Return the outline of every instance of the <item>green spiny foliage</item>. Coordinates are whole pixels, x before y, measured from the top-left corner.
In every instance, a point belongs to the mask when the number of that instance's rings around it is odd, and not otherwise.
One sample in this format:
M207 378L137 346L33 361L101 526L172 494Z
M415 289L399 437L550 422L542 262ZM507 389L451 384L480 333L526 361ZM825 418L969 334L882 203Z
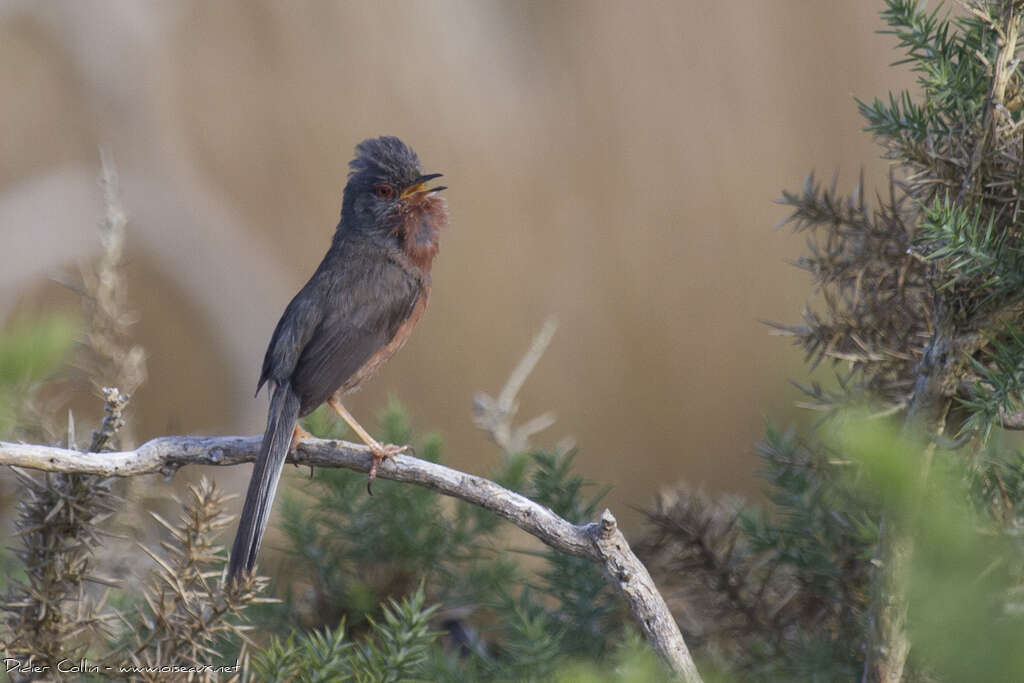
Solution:
M955 204L948 196L936 199L926 207L919 223L916 246L931 261L941 262L943 279L935 283L940 291L957 287L962 291L972 291L975 301L965 302L971 307L963 313L968 315L989 302L1002 300L1017 293L1024 282L1024 273L1020 270L1024 262L1024 256L1009 234L999 231L994 214L984 217L980 211L969 214Z
M994 439L975 456L974 461L964 475L964 479L970 490L969 502L975 506L977 514L988 516L992 523L1011 532L1024 516L1024 451L1008 447Z
M564 629L565 650L572 655L597 657L603 655L610 642L608 634L618 632L623 619L619 602L612 594L609 584L594 564L584 559L546 550L543 556L547 565L539 572L540 590L555 600L558 609L551 615ZM580 523L596 519L599 503L608 490L602 490L591 496L585 496L584 492L589 483L572 472L571 466L576 453L572 452L565 456L543 453L534 454L536 468L533 473L531 497L571 522Z
M357 647L357 681L393 682L412 679L426 664L433 639L437 634L430 628L430 618L436 607L424 608L425 597L422 585L412 596L404 598L399 602L391 600L383 612L383 622L370 621L373 630L372 637Z
M924 103L917 104L908 92L890 96L887 104L877 99L870 105L858 101L862 113L868 121L867 130L892 140L898 145L902 159L914 159L923 152L918 146L937 134L944 138L963 134L965 128L980 115L990 80L984 62L978 59L979 54L991 57L995 47L990 28L981 18L971 14L950 19L941 2L930 12L925 4L915 0L891 0L881 14L890 28L881 32L894 36L907 56L895 64L907 64L918 76L918 83L924 96Z
M772 484L767 493L779 514L769 514L751 509L741 516L741 526L753 551L775 569L772 579L789 584L789 592L778 586L773 591L788 597L767 631L773 637L783 634L776 651L785 655L771 658L766 668L770 673L799 680L842 680L855 675L862 654L859 642L870 593L870 562L878 540L877 519L858 492L847 481L851 465L837 451L819 442L802 442L793 431L782 432L769 425L757 452L765 465L759 474ZM782 615L789 619L788 623L778 620Z
M848 199L809 180L802 193L784 193L782 202L794 208L790 221L798 231L811 232L810 253L797 263L812 274L825 310L806 312L804 325L784 327L804 347L814 364L826 358L850 366L840 377L838 397L814 388L809 392L817 404L845 403L852 394L898 408L911 402L927 347L950 347L959 358L946 369L945 384L964 378L953 395L975 412L971 387L979 378L982 394L992 381L984 369L1018 353L1004 327L1017 324L1024 301L1024 246L1016 226L1024 184L1019 157L1021 77L1003 36L1019 18L1021 9L1002 2L970 2L966 11L951 19L940 6L930 11L913 0L889 0L882 15L906 56L904 60L919 76L920 92L901 91L870 105L860 103L868 127L903 170L903 178L891 178L889 194L873 212L866 206L862 181ZM981 418L970 421L971 429L986 429L999 413L990 400ZM1012 406L1014 396L998 395L1004 409Z
M1024 186L1024 166L1019 155L1024 82L1016 59L1023 8L1017 3L971 1L956 16L913 0L888 0L882 15L909 65L918 75L919 92L900 92L861 108L868 125L903 171L902 179L891 179L889 196L874 213L866 208L861 184L848 200L809 181L803 193L784 193L784 202L795 209L790 219L798 230L811 232L810 254L798 263L813 274L825 311L805 313L805 325L783 328L803 346L813 364L827 358L848 368L838 375L838 391L827 392L816 385L806 390L816 404L834 407L859 402L883 403L886 415L926 410L926 419L940 424L939 432L958 436L977 451L996 429L1024 410L1024 263L1024 245L1018 225ZM771 478L773 485L787 485L781 475Z
M427 656L432 680L543 679L568 657L602 657L610 653L627 620L619 600L594 564L547 550L522 550L524 555L541 559L540 567L523 568L507 550L503 524L490 512L462 503L445 500L431 491L378 480L370 497L365 492L366 475L340 470L318 470L312 477L313 500L307 504L294 495L286 496L281 523L291 550L290 570L308 578L309 591L294 587L285 597L281 623L316 628L344 621L356 642L372 639L378 649L389 640L381 636L380 604L422 590L441 605L448 649L434 647ZM498 461L490 478L537 501L572 522L592 521L604 492L589 493L590 484L572 471L573 456L539 452L503 455ZM410 443L415 439L402 407L393 401L381 416L380 438L393 443ZM442 458L440 439L430 434L417 444L417 455L435 462ZM322 436L339 437L337 424L317 413L305 426ZM278 641L282 654L297 639Z
M492 667L492 675L499 677L508 676L514 679L543 681L550 678L558 660L566 636L565 631L539 603L535 601L529 589L524 589L518 599L511 598L502 606L501 613L507 616L503 645L504 657Z
M963 432L978 431L986 441L1000 423L1003 415L1019 412L1024 403L1024 331L1016 324L1007 324L996 334L988 338L990 349L986 359L971 359L971 365L974 375L967 394L958 399L960 403L968 412L969 416L962 427Z
M359 642L347 641L344 621L335 629L326 628L300 635L293 632L285 641L275 636L268 646L255 655L252 662L253 672L263 681L296 681L304 683L317 683L330 681L391 682L426 679L426 667L437 635L429 624L436 607L425 607L425 592L421 585L414 593L400 601L392 600L382 607L380 623L370 619L371 629L370 635Z
M321 631L315 631L305 636L299 636L293 631L285 641L273 636L269 644L260 650L251 663L252 673L262 681L269 683L282 683L290 681L346 681L345 669L347 655L353 644L345 640L345 630L343 622L335 629L326 628Z

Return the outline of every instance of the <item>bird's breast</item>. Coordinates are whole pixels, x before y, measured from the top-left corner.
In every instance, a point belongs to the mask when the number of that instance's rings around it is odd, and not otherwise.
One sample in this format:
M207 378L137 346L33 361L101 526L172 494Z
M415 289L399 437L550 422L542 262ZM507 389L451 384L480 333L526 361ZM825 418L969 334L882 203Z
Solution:
M402 348L425 311L430 290L430 285L425 283L408 317L402 322L389 342L382 347L348 380L343 384L339 393L345 393L358 387L362 382L376 374L383 365L398 351Z

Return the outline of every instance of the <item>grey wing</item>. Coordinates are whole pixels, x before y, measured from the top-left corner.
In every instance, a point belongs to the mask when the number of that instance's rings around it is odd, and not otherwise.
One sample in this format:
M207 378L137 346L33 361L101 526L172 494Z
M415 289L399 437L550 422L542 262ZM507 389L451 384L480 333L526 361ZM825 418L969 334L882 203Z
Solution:
M324 315L323 289L319 285L318 279L314 277L300 291L287 306L274 331L266 352L256 394L268 379L279 383L292 375L304 349L320 325Z
M375 277L346 282L344 278L339 282L319 325L305 346L292 374L292 386L301 398L303 415L324 402L380 350L388 344L411 313L420 294L419 282L397 267L386 267L375 272Z

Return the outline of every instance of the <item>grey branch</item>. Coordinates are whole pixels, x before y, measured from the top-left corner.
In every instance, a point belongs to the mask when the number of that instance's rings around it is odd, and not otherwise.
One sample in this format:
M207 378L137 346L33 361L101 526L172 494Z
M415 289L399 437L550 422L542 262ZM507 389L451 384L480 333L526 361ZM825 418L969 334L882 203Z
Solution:
M600 565L608 578L626 599L647 641L683 681L695 683L701 680L676 622L646 568L633 553L610 511L605 510L599 522L576 526L524 496L508 490L487 479L413 457L399 455L380 464L378 478L420 485L492 511L560 552L588 559ZM184 465L234 465L253 461L259 452L260 436L170 436L153 439L128 452L86 453L54 447L0 442L0 464L46 471L125 477L153 473L171 474ZM298 466L339 467L368 473L372 460L368 447L341 441L305 438L288 460Z

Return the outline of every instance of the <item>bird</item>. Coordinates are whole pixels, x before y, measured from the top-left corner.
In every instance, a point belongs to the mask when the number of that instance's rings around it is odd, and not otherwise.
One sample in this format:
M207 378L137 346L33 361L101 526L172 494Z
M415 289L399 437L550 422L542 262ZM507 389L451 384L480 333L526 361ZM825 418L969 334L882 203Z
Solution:
M286 456L308 435L297 422L326 401L369 448L373 458L368 481L369 492L381 460L409 451L409 446L378 443L341 404L341 397L359 387L402 347L425 311L431 287L431 268L439 247L439 235L448 225L448 207L440 192L447 187L427 185L441 173L426 174L414 150L395 136L365 139L356 146L342 198L341 215L329 248L312 276L286 307L269 341L257 387L257 395L265 384L272 389L266 427L246 495L228 565L228 582L233 583L253 572Z

